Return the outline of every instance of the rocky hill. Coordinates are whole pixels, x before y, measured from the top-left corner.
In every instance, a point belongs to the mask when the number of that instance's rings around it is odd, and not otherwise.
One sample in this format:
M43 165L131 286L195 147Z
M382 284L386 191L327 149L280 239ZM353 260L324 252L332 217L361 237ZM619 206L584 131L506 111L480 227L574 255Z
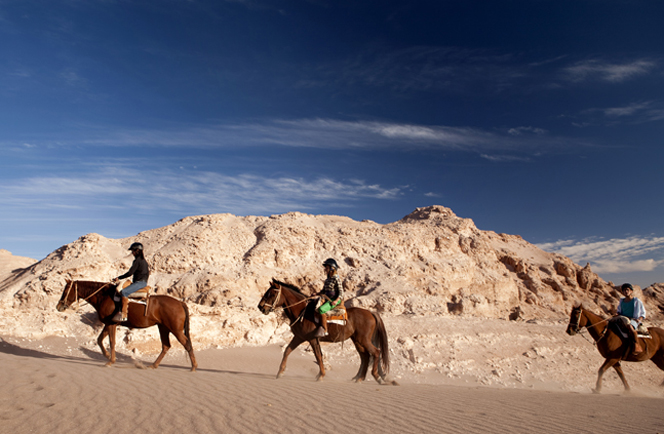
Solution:
M127 239L109 239L97 234L88 234L60 248L41 261L22 268L7 270L0 284L0 305L15 308L52 308L61 294L67 278L107 281L127 270L132 258L126 249L133 241L144 243L147 260L152 268L150 283L160 293L167 293L198 305L231 309L253 309L273 278L299 285L307 291L320 290L324 276L321 264L328 257L337 258L349 305L361 306L391 315L457 315L506 319L559 318L567 314L574 303L581 302L597 312L611 313L619 295L612 283L603 281L587 266L583 267L562 256L545 252L517 236L479 230L470 219L460 218L442 205L417 209L399 221L384 225L367 220L359 222L346 217L292 213L267 217L240 217L224 214L188 217L168 226L143 232ZM646 289L642 296L651 313L659 316L664 308L661 284Z

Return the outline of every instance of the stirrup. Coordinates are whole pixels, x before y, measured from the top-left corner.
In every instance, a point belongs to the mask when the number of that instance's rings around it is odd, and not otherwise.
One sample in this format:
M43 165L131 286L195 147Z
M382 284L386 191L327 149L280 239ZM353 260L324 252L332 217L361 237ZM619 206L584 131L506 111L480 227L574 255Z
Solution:
M328 332L321 326L317 326L319 327L315 330L315 332L314 336L319 338L322 337L328 336Z
M115 315L112 319L112 321L117 323L126 322L127 320L127 318L122 316L122 312L120 311L115 314Z

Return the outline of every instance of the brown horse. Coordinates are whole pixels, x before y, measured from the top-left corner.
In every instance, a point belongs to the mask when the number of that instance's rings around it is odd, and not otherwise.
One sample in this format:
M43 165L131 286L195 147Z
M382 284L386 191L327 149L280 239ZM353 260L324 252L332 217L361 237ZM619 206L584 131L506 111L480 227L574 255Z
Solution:
M580 306L572 308L569 324L567 328L567 333L572 336L586 328L594 340L599 352L606 360L599 369L598 376L594 393L600 393L602 385L602 377L606 370L613 367L622 381L626 392L630 390L620 364L621 360L632 362L640 362L650 360L657 365L658 369L664 370L664 330L656 327L648 328L651 339L638 338L645 351L636 355L631 353L632 345L628 338L623 341L610 324L610 319L604 319ZM664 386L664 382L660 385Z
M190 371L195 371L197 367L189 331L189 311L185 303L167 295L151 295L147 311L144 304L130 303L128 311L128 321L119 324L111 321L117 310L113 297L116 291L116 286L110 283L89 281L67 281L61 298L57 305L57 310L61 312L80 299L88 302L97 311L100 321L105 325L97 340L99 346L104 356L109 359L107 366L111 366L116 360L115 345L116 329L118 324L130 328L145 328L157 325L162 343L162 351L151 367L156 369L170 348L169 332L173 334L188 352L192 367ZM104 346L103 341L107 335L110 339L110 355Z
M361 308L347 308L348 319L345 325L328 323L329 335L323 338L318 338L314 336L316 325L308 320L304 319L304 311L309 300L297 287L274 280L262 298L258 306L262 313L266 315L278 308L282 308L290 323L291 330L294 336L285 351L276 378L280 378L285 370L288 356L303 342L308 341L313 349L319 368L319 373L316 379L321 381L325 374L322 352L319 339L325 342L342 342L350 338L359 354L361 361L360 368L353 380L360 382L365 380L370 362L373 358L372 375L379 384L398 384L394 381L389 381L385 378L389 370L389 354L387 334L382 320L378 314Z

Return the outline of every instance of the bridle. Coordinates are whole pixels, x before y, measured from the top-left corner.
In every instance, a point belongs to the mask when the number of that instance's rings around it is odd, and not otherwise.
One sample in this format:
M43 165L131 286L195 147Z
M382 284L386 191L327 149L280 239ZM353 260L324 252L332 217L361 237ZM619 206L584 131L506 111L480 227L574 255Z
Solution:
M285 310L297 305L317 297L313 296L307 297L297 302L290 305L282 306L277 306L279 298L281 297L282 289L281 285L278 286L277 294L274 298L271 303L264 302L264 306L270 307L266 314L273 312L277 309ZM291 322L290 327L294 326L298 322L303 319L306 309L303 309L299 315L295 320ZM273 289L274 287L269 288Z
M578 313L576 321L576 324L572 325L570 321L570 325L575 334L580 334L584 339L588 340L582 333L582 327L580 326L580 322L582 314L583 308L579 306ZM592 343L597 344L606 334L609 328L607 325L599 335L598 339ZM586 324L583 328L587 329L603 323L610 321L607 319L605 319L593 324Z
M75 291L75 300L78 304L76 310L80 305L80 300L78 292L78 281L72 281L67 284L67 290L63 302L65 309L71 307L74 301L68 304L69 295L73 287ZM111 284L111 281L99 287L96 291L81 300L87 301L106 287Z
M269 307L268 313L270 313L274 311L277 306L277 302L279 299L281 295L281 286L278 287L277 295L273 298L272 303L267 303L267 301L265 301L263 305ZM269 288L273 290L274 287ZM284 309L286 308L281 308Z

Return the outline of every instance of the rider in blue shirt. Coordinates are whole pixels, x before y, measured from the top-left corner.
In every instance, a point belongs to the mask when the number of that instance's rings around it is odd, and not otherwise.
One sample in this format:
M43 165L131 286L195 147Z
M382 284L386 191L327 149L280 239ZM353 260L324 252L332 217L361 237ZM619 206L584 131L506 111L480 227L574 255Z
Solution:
M633 354L641 353L643 350L637 339L637 330L646 316L645 308L641 300L633 296L633 288L631 284L627 283L622 285L621 290L624 296L620 301L617 310L618 315L622 318L624 323L630 331L634 345L634 349Z

